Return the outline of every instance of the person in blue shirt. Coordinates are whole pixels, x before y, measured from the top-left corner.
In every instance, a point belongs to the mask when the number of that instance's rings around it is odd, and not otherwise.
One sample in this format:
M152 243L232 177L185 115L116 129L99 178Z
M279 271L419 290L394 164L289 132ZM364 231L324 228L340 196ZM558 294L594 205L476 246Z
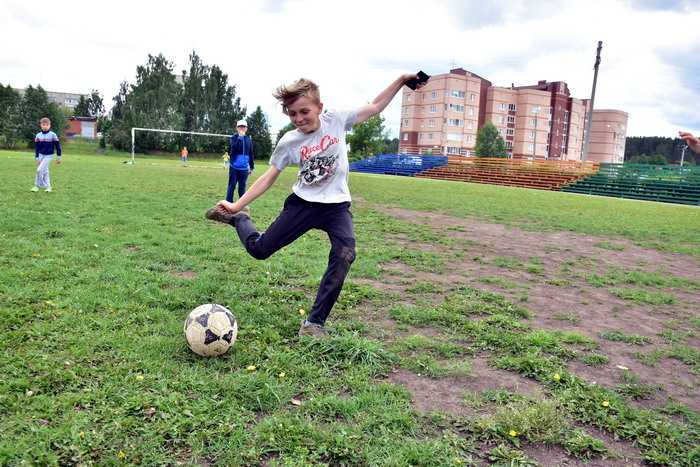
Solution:
M247 123L244 119L237 122L237 134L230 137L229 152L230 158L228 187L226 197L226 201L233 202L233 194L237 184L238 186L239 199L245 193L246 189L247 178L254 169L254 159L253 144L250 137L246 136L247 128Z
M58 136L52 131L50 131L51 125L51 120L45 117L40 120L41 131L35 135L35 158L37 165L35 184L30 191L37 192L43 187L47 193L52 191L49 174L49 166L53 158L55 149L57 156L57 164L61 164L62 151Z

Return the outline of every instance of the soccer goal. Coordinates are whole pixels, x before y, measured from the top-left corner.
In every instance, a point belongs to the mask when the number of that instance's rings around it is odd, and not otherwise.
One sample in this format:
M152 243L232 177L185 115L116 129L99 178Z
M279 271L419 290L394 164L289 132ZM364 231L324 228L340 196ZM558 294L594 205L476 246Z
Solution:
M135 164L135 137L137 131L162 133L183 134L189 135L208 136L230 138L232 135L224 134L220 134L200 132L187 131L171 130L148 128L132 127L131 132L131 159L130 164Z

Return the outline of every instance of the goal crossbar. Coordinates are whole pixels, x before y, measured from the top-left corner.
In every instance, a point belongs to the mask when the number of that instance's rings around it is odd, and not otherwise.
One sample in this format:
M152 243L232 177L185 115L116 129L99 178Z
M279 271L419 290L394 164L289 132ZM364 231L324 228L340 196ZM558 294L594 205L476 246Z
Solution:
M185 134L206 136L210 136L230 138L232 135L189 131L170 130L162 129L145 128L135 127L131 127L131 164L135 163L135 135L136 131L145 131L165 133Z

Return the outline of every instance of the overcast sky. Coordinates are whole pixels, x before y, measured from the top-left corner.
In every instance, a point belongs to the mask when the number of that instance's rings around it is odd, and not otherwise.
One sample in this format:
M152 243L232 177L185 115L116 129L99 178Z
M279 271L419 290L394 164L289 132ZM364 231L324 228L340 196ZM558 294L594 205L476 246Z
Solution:
M321 0L211 1L52 1L0 0L0 83L20 87L40 84L47 90L87 93L95 87L102 93L109 107L121 81L133 82L136 66L146 62L148 54L162 53L174 63L177 73L186 67L192 49L208 64L221 66L250 112L259 104L269 118L273 134L288 122L270 94L278 85L305 76L319 83L325 105L330 108L351 108L369 101L401 73L421 69L430 74L447 73L454 63L501 86L535 84L539 79L567 81L574 97L589 98L597 40L604 41L595 107L620 109L629 113L628 136L675 136L680 128L700 132L700 0L670 1L632 0L582 1L514 0L344 1ZM383 112L393 137L398 135L400 96Z

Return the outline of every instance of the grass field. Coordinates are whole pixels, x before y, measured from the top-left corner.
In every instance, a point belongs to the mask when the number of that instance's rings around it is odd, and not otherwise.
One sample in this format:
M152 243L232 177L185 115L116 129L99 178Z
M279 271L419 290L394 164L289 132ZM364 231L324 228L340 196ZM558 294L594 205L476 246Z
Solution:
M230 228L204 221L203 212L224 195L226 174L219 163L193 160L186 169L170 157L137 158L136 166L122 164L126 154L73 154L67 145L64 165L51 167L54 193L31 193L34 165L31 153L0 152L2 208L0 238L0 465L483 465L555 465L554 461L580 465L696 465L700 464L700 350L699 211L693 207L419 179L351 174L358 257L329 322L337 331L327 340L298 339L295 331L312 300L328 254L327 238L314 231L264 262L248 257ZM232 309L241 327L236 345L222 358L203 359L188 351L181 328L188 311L201 303L220 303ZM296 175L289 169L268 193L252 205L253 220L263 229L276 215Z

